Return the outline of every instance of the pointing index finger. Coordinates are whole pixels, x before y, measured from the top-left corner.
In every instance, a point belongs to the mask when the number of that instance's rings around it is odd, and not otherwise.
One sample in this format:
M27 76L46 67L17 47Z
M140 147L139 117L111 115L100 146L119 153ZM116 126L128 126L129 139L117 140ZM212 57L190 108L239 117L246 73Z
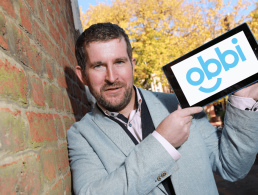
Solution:
M180 116L183 117L189 116L200 112L204 110L203 109L202 107L188 107L190 108L185 108L180 110L179 113L180 111Z

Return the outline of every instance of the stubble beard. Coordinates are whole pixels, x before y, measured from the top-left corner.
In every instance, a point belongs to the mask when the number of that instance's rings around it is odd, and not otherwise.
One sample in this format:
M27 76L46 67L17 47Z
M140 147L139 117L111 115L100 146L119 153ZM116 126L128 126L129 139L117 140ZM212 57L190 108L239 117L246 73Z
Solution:
M114 82L116 83L110 83L112 84L106 83L101 87L100 93L97 93L99 92L93 90L92 86L89 84L88 86L90 91L95 98L98 104L109 111L114 112L118 112L125 108L129 103L131 101L132 95L133 85L126 87L126 84L122 82L118 81ZM120 101L119 100L115 101L114 100L115 97L111 98L113 99L113 101L108 99L104 97L103 93L110 87L120 87L125 89L125 91Z

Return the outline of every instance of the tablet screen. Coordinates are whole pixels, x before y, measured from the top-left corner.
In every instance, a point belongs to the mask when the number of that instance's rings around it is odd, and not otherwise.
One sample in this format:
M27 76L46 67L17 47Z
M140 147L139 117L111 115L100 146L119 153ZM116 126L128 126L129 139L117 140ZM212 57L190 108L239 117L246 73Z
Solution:
M258 62L255 54L245 35L244 31L241 31L209 47L186 59L175 64L170 67L189 105L190 106L194 105L203 100L208 98L213 95L257 73L258 73Z

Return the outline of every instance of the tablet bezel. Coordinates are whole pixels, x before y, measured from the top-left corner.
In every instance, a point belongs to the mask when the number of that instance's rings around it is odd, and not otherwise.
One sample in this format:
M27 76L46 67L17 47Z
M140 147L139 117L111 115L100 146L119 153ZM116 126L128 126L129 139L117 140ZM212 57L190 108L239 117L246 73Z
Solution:
M189 104L176 78L171 68L174 65L200 52L236 34L242 31L243 31L255 55L258 61L258 47L257 42L252 33L247 23L244 23L240 25L229 31L210 41L190 52L171 62L162 67L162 69L169 82L169 83L179 102L181 107L183 108L190 107L199 106L203 107L215 101L235 92L241 89L258 81L258 73L255 74L229 87L203 100L191 106Z

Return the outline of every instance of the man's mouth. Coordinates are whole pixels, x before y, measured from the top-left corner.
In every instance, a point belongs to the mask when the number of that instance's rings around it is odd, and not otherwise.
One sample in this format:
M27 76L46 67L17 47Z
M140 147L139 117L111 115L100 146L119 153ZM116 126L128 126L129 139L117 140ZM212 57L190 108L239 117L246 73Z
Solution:
M118 89L123 88L121 86L119 87L114 87L105 89L105 91L115 90Z

